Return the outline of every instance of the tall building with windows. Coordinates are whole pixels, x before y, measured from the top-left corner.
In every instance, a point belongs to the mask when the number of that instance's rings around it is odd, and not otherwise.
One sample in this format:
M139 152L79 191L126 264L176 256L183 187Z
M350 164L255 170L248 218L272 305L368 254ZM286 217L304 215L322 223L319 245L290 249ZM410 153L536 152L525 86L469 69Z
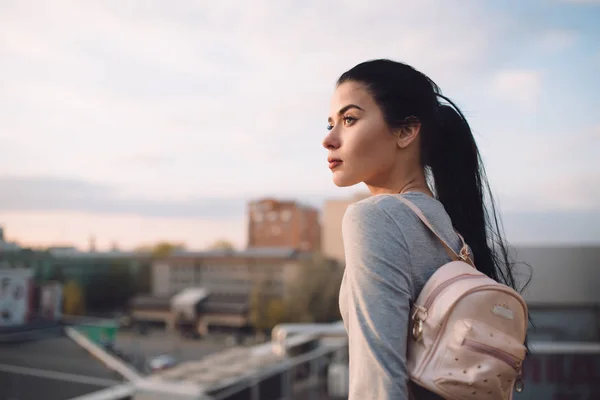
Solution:
M248 203L248 248L257 248L272 247L279 248L291 248L302 251L312 252L321 250L321 226L319 220L319 211L315 208L303 205L293 201L280 201L273 199L262 199Z

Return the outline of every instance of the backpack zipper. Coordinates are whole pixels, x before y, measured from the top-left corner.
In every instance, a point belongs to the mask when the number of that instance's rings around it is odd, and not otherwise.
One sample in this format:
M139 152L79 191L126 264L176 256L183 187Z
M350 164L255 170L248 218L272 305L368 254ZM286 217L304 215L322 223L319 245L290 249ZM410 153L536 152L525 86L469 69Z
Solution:
M480 274L475 274L463 273L465 274L458 275L444 282L435 288L427 298L422 306L416 304L416 306L412 316L413 323L412 336L417 341L421 340L423 328L423 322L427 319L430 308L437 297L449 286L458 281L463 280L477 278L483 278L488 276Z
M521 365L521 361L516 357L502 350L486 344L481 343L477 341L471 339L465 338L463 342L463 346L477 352L489 355L502 361L511 366L514 370L518 372Z
M514 369L517 373L514 385L516 392L522 392L524 385L522 379L522 361L516 357L500 349L479 342L471 339L465 338L463 342L463 346L473 351L491 356L502 361Z
M429 296L425 302L423 307L428 311L434 301L441 293L445 289L452 284L460 280L478 278L483 278L488 276L477 274L470 274L466 273L457 276L446 281L438 286L434 290Z

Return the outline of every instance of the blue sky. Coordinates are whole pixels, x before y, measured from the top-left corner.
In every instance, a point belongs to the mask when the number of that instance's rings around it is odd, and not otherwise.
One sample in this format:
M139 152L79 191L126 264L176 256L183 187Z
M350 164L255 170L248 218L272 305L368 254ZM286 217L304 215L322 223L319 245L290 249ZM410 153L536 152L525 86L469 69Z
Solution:
M74 243L83 247L92 233L102 248L115 241L125 247L169 238L186 242L191 247L202 247L223 236L241 245L245 242L245 201L266 195L297 199L320 205L325 198L347 196L363 188L339 189L332 184L320 143L324 136L330 96L337 76L357 63L371 58L388 58L408 62L434 79L468 116L485 159L491 184L501 205L510 239L517 242L600 242L600 24L599 1L352 1L234 1L122 2L117 0L92 2L62 1L0 2L0 220L10 237L29 244Z

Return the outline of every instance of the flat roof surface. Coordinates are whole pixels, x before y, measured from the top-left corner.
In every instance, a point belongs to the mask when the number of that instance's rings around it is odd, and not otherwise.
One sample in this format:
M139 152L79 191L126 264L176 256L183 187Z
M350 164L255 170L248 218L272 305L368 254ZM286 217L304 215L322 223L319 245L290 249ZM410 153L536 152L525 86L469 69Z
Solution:
M0 343L0 398L4 398L24 400L64 400L95 392L123 383L122 377L117 373L107 368L100 362L63 333L62 328L44 332L43 337L37 337L33 340Z
M255 351L251 348L235 347L206 357L199 361L187 362L182 363L171 369L153 374L146 379L155 383L163 382L167 384L178 384L185 383L194 385L205 390L210 390L221 386L225 386L245 376L275 365L284 360L284 357L278 356L269 351ZM271 343L264 346L271 347Z

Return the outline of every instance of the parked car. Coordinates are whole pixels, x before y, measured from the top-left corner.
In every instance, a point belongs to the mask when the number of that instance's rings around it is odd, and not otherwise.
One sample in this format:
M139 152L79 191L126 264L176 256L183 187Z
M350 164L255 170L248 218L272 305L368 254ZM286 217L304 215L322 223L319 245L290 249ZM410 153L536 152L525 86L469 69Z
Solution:
M160 371L171 368L177 364L175 358L167 354L163 354L154 358L150 360L149 365L152 372Z

